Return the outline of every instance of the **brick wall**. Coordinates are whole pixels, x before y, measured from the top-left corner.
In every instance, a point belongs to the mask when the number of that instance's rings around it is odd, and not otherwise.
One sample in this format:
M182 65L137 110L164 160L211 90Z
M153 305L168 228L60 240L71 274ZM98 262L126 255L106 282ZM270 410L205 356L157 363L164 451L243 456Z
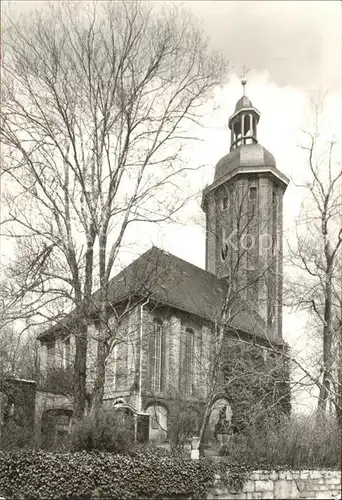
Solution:
M207 201L206 214L206 270L212 273L216 274L216 239L217 209L215 196L212 192L208 197Z
M38 390L37 389L35 397L35 441L37 445L41 445L43 437L42 434L42 418L45 411L53 409L61 409L72 410L73 399L74 398L46 391Z
M333 499L338 498L341 493L341 471L323 470L280 471L274 471L260 470L249 473L249 478L245 483L241 492L233 492L224 487L220 486L220 481L217 477L217 487L213 489L207 497L209 499L245 500L280 499Z
M13 422L18 428L19 433L21 429L26 432L28 438L33 436L35 415L35 404L36 382L19 379L15 379L10 377L0 379L0 449L1 447L2 436L5 438L8 431L7 426L10 426Z
M142 395L144 396L164 399L168 399L182 393L182 369L183 365L182 360L182 351L184 351L184 337L187 326L194 331L193 388L194 386L193 398L205 397L210 350L211 332L211 328L195 318L183 313L164 307L149 310L146 306L144 310L142 347ZM160 318L163 322L163 333L165 337L163 368L163 377L162 392L152 394L149 382L151 374L149 364L149 341L153 328L153 322L154 318Z
M121 324L117 329L115 336L117 344L110 352L106 365L105 383L104 392L104 398L109 399L117 397L125 397L135 391L136 374L137 362L139 354L138 350L139 346L139 328L138 307L125 317L124 317ZM109 324L114 328L114 321L113 317Z
M249 291L246 287L246 297L257 310L266 323L272 310L275 317L268 327L268 336L275 340L281 340L282 330L281 304L283 279L282 272L282 261L283 197L284 191L272 177L266 174L243 175L232 179L219 186L207 196L206 203L204 209L206 213L206 269L220 277L229 276L236 265L238 240L242 246L239 265L240 270L236 276L242 288L255 274L261 278ZM222 260L223 239L229 236L228 253L226 259ZM249 239L245 239L247 235L254 237L252 249L246 253L243 249ZM249 190L252 186L257 188L257 197L255 201L249 200ZM223 210L222 203L223 197L228 195L229 201L227 209ZM277 240L278 251L274 254L273 241ZM275 197L276 211L273 215L273 192ZM265 268L267 272L263 275Z

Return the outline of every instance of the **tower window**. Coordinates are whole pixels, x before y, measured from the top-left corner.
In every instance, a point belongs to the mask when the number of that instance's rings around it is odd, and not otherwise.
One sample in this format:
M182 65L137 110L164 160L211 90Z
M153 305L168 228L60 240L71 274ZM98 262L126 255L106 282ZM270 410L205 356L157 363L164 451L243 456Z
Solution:
M237 139L240 134L241 136L241 124L238 120L234 125L234 132Z
M277 251L277 244L276 237L274 234L272 237L272 255L275 256Z
M222 261L226 260L226 259L228 255L228 247L227 243L224 243L222 246L221 253L221 257Z
M272 327L274 323L275 315L275 305L273 304L269 304L268 307L268 316L267 323L269 327Z
M228 246L226 240L226 232L225 228L222 228L222 240L221 253L221 257L222 261L226 260L228 253Z
M260 279L260 275L258 273L256 269L247 269L247 296L249 300L255 304L257 302L258 298L258 284Z
M252 135L251 126L251 120L249 115L245 115L244 118L244 134L245 136Z
M233 145L232 145L234 148L242 144L242 123L239 121L238 121L234 124L233 131L234 129L233 140Z
M227 195L223 197L222 202L222 210L226 210L228 209L229 201L228 197Z
M249 199L252 200L256 200L257 198L257 188L255 187L250 187L249 192Z

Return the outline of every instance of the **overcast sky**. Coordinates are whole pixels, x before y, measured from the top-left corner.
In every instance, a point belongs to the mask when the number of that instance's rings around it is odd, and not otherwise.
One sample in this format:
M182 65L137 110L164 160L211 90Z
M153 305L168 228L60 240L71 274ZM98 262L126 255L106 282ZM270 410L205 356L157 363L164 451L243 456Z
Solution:
M275 84L281 86L291 85L308 91L322 88L332 91L340 92L341 26L341 3L336 1L251 1L189 1L184 4L203 20L203 26L213 41L226 52L233 66L239 70L243 64L258 71L267 70Z
M310 128L310 98L319 95L325 95L325 108L321 133L328 139L333 136L339 140L341 132L341 7L338 1L299 2L289 1L217 1L190 1L184 3L201 21L211 41L227 54L231 69L226 84L217 94L216 99L219 109L204 121L205 131L203 144L195 149L193 159L208 164L198 185L212 182L215 164L229 149L228 119L241 95L240 75L243 65L249 68L246 93L261 113L258 131L259 141L275 155L278 167L296 183L305 177L305 158L298 147L303 139L301 128ZM300 203L295 185L289 185L285 200L287 217L285 222L289 226L298 212ZM189 247L182 238L180 253L202 267L204 262L204 252L203 245L188 257ZM184 229L184 238L188 232ZM194 234L189 239L193 241Z
M227 54L232 68L227 83L217 95L218 111L211 115L206 122L205 142L193 156L209 165L204 170L201 180L203 185L212 182L215 163L229 151L228 117L233 112L236 102L241 95L240 75L243 66L249 68L246 93L261 113L258 131L259 142L274 154L279 169L289 177L291 181L284 198L284 237L291 237L295 224L295 218L299 212L302 194L296 185L306 179L307 174L303 152L298 146L303 142L302 128L309 129L311 125L310 100L320 95L326 97L320 132L323 139L335 138L340 141L341 131L341 4L336 1L299 2L291 1L231 1L207 2L189 1L184 4L201 19L205 30L213 43ZM157 243L171 252L204 268L205 244L204 220L198 204L191 207L191 215L197 224L171 227L162 233ZM307 316L284 309L284 337L290 344L294 352L300 352L304 359L307 355L309 346L306 334ZM302 409L315 406L316 402L308 398L302 393L298 399Z
M205 117L202 135L203 142L194 146L191 161L193 165L206 164L194 181L198 194L197 201L189 205L182 215L185 224L169 225L163 229L147 226L139 233L139 245L140 253L154 244L204 268L205 256L205 237L204 218L200 207L201 191L206 184L213 181L215 165L221 157L229 152L228 119L242 93L240 78L243 65L249 68L246 93L261 113L258 129L259 142L274 154L279 169L291 179L284 200L285 235L291 235L300 208L301 194L295 184L305 179L305 159L302 152L298 147L302 141L301 128L310 128L309 99L319 93L326 96L321 133L327 139L333 136L340 141L341 132L341 4L337 1L283 1L195 1L183 2L200 21L211 42L226 54L230 63L230 70L225 85L215 94L216 111ZM305 349L304 335L306 318L285 310L284 335L294 349ZM25 11L38 2L16 2L16 8ZM127 255L127 263L132 257Z
M203 170L199 182L199 190L207 183L212 182L215 164L229 149L228 119L234 109L236 102L241 95L240 74L244 65L249 68L246 93L261 113L258 129L259 142L274 154L278 168L293 180L285 196L285 228L290 229L300 206L299 192L294 185L305 178L305 158L298 146L303 142L302 128L310 129L310 98L325 94L325 104L321 133L327 139L333 137L340 141L341 128L341 9L338 1L302 2L286 1L276 2L271 1L205 2L190 1L184 3L200 19L211 40L227 53L232 66L225 86L217 93L216 102L218 109L204 120L204 143L194 149L193 162L205 163L209 166ZM199 265L204 266L204 233L195 225L189 234L189 227L183 229L179 245L171 230L170 239L162 237L164 246ZM195 245L191 243L202 240L202 244ZM196 210L199 215L201 210L196 206ZM195 216L194 206L191 213Z

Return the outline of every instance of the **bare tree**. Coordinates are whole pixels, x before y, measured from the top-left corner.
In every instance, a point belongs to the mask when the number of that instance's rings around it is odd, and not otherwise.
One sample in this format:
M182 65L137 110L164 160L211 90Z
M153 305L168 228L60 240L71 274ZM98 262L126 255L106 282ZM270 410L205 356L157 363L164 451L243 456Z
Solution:
M340 245L340 253L337 265L336 279L334 284L333 295L334 308L335 316L333 328L334 341L333 350L336 354L335 357L334 376L332 380L334 394L336 414L340 425L342 424L342 245ZM342 191L342 185L341 187L341 193Z
M212 52L189 14L175 6L158 12L146 3L132 2L66 3L52 4L25 16L7 15L3 39L3 99L1 126L3 146L3 173L6 179L5 210L6 236L14 238L20 247L20 263L14 268L21 284L17 288L20 308L27 317L39 314L46 320L52 319L48 306L58 299L74 308L73 330L76 336L74 417L80 418L84 412L87 339L86 334L89 321L89 311L96 312L100 320L96 374L93 395L93 412L97 414L102 403L105 366L110 340L115 334L118 324L109 325L110 306L108 284L129 227L139 223L169 221L184 203L180 182L193 167L182 164L182 150L189 138L189 126L198 123L201 106L224 77L226 65L221 56ZM93 305L92 296L94 285L99 286L98 302Z
M341 343L341 290L342 212L342 171L336 142L324 143L322 152L319 120L323 103L313 104L315 124L312 132L305 131L306 142L300 147L307 153L308 181L299 187L304 189L305 196L297 223L295 244L289 243L290 252L289 259L291 264L295 266L297 273L295 280L291 279L289 297L289 303L309 313L310 323L320 343L315 374L308 377L315 383L319 390L318 409L326 411L328 399L333 402L337 414L341 414L340 398L341 390L339 347Z
M34 334L33 332L24 332L20 329L12 324L13 325L8 325L0 329L0 378L13 377L35 380L39 369L38 362L38 350Z

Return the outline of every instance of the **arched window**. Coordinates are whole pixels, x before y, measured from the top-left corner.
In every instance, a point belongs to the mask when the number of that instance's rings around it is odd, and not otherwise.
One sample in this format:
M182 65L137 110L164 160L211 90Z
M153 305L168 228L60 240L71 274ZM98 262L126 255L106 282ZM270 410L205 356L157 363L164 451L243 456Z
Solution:
M242 124L241 120L239 120L235 122L234 127L234 147L241 145L242 131Z
M183 367L184 379L184 390L186 396L192 396L193 392L193 386L194 356L194 331L190 328L186 328L185 334L184 351L184 363Z
M249 116L248 114L244 116L244 135L245 137L253 135L252 134L251 125L251 121L250 114Z
M153 322L153 330L151 338L150 353L151 384L151 388L152 392L161 392L163 388L162 387L162 383L163 379L162 374L164 362L164 349L163 326L163 322L159 318L155 318Z
M222 236L221 255L221 259L222 261L226 260L228 253L228 245L226 241L227 237L225 228L222 228Z
M224 261L227 259L228 253L228 245L226 242L222 244L221 253L221 260Z
M255 186L251 186L249 189L249 199L253 201L257 199L257 187Z

